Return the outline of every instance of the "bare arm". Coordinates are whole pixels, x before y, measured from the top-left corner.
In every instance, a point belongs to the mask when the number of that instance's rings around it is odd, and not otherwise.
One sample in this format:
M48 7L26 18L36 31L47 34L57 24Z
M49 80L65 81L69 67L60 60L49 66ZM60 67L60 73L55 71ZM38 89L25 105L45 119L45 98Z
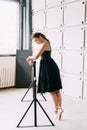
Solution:
M30 64L34 63L33 62L33 60L35 60L39 58L43 53L46 49L47 47L47 43L44 43L39 51L35 56L31 56L27 58L27 62Z
M46 49L47 47L47 43L44 43L41 48L36 55L35 54L34 60L38 59L43 53Z

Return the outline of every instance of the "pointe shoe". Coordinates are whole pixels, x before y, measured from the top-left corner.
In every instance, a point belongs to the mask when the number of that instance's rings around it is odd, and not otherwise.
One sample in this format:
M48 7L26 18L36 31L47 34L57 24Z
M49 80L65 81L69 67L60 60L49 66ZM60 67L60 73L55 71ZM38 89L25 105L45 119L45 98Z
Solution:
M58 109L58 119L61 120L62 114L64 111L60 106Z
M58 113L58 106L55 107L55 113L57 119Z

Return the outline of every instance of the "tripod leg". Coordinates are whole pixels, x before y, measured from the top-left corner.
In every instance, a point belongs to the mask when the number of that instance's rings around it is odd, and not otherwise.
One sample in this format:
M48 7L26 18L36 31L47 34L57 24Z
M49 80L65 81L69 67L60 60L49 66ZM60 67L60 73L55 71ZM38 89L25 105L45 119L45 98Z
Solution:
M43 111L49 120L52 125L53 127L54 125L54 124L51 120L46 112L42 106L37 99L36 100Z
M28 92L32 86L33 85L33 81L29 86L28 89L21 100L22 101L23 101Z
M44 95L41 93L41 94L45 101L47 101Z
M18 124L17 127L19 127L19 126L27 113L34 101L35 100L33 100L24 114Z

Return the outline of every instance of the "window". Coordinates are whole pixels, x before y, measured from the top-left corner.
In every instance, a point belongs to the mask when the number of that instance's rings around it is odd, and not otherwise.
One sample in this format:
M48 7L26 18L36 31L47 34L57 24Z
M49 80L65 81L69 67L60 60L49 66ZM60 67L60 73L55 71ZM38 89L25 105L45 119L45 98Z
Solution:
M10 1L0 1L0 55L7 55L16 54L16 49L18 49L19 41L19 4L18 2Z

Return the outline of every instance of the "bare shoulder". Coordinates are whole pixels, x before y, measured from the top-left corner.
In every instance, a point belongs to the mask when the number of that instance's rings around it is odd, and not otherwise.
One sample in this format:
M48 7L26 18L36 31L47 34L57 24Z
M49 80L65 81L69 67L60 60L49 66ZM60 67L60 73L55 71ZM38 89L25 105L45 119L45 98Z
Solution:
M50 50L50 46L49 42L45 42L44 45L44 46L46 50Z
M44 42L44 45L42 46L49 47L49 42Z

